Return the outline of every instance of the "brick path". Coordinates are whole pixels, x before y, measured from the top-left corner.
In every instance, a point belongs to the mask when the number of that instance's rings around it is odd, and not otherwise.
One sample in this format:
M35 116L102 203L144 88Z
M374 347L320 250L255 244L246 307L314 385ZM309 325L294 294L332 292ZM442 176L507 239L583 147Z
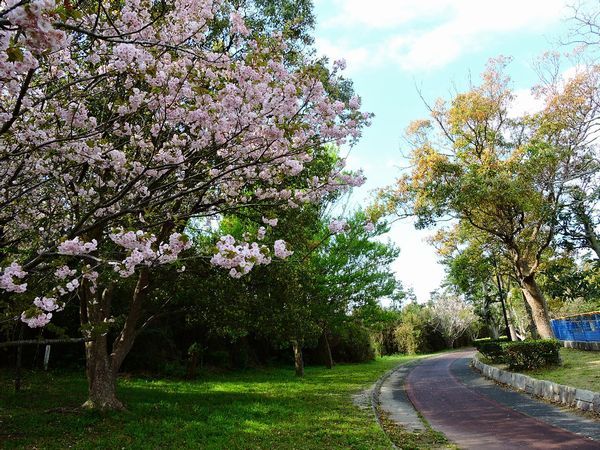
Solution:
M600 422L589 420L508 390L500 388L490 383L477 383L481 378L471 372L467 364L473 351L449 353L425 360L408 374L405 385L408 396L415 406L429 422L433 428L442 432L462 449L500 449L600 449L600 441L594 441L578 433L600 439Z

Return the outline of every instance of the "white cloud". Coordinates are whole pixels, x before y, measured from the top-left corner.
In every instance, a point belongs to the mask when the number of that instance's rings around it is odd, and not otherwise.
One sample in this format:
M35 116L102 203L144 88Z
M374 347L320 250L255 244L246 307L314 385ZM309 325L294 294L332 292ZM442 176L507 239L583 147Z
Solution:
M467 32L472 29L479 30L487 28L507 30L528 26L536 28L561 17L569 2L564 0L504 0L500 2L487 0L331 0L339 14L325 20L322 25L326 28L347 28L353 31L392 29L406 25L423 23L437 21L439 25L450 25L455 24L464 27Z
M329 19L324 23L325 27L345 28L364 27L371 29L391 28L417 19L421 19L436 15L445 10L455 2L451 0L426 1L422 0L373 0L367 2L363 0L332 0L339 14Z
M514 118L522 116L526 114L533 114L542 111L545 106L544 98L535 95L532 89L518 89L513 92L514 97L509 110L509 116ZM560 89L564 88L566 83L582 73L586 67L575 65L566 69L559 73L558 85Z
M522 116L526 114L533 114L542 110L544 106L544 103L542 99L538 98L533 94L531 89L520 89L513 92L514 98L510 106L509 115L510 117L514 118Z
M348 74L362 70L369 64L372 58L367 48L361 47L354 47L348 42L339 41L335 43L327 39L317 37L315 40L315 46L319 55L323 55L327 56L332 60L344 59L347 64L347 69L345 73Z
M320 52L336 58L345 57L352 72L368 67L375 68L395 63L405 70L428 70L442 67L466 53L475 51L485 43L519 31L542 32L565 16L568 0L505 0L501 2L488 0L332 0L338 12L335 16L324 19L319 27L330 36L335 35L335 39L318 39L317 46Z

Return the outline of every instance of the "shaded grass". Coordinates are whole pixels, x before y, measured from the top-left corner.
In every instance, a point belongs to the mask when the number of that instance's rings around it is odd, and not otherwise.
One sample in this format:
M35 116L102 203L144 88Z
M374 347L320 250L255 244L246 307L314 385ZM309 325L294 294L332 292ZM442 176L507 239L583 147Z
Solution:
M560 354L562 361L562 365L522 372L535 378L551 381L561 384L593 391L600 392L600 352L587 351L565 348L560 348Z
M3 448L155 449L162 448L251 449L329 449L334 448L377 449L390 448L390 442L368 411L362 411L352 403L351 395L371 384L386 371L401 363L411 361L412 357L396 356L383 358L364 364L337 365L331 370L319 367L307 367L305 379L297 379L290 368L274 368L204 375L201 379L190 381L124 379L119 382L119 398L127 404L128 410L122 413L101 413L68 409L77 407L85 400L87 387L83 373L26 373L23 391L15 393L12 388L12 372L0 372L0 442Z
M423 431L410 431L397 423L390 418L388 413L379 407L377 407L382 426L392 442L399 448L404 449L413 449L417 450L424 449L457 449L457 447L448 440L443 433L433 429L423 416L419 412L418 414L425 427Z

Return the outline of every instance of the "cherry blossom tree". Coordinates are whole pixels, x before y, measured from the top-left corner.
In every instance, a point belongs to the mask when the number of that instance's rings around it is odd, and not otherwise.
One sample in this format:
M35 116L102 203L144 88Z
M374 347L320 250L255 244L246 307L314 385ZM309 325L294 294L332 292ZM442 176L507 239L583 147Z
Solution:
M0 252L0 293L19 318L32 327L44 326L68 301L78 301L86 346L87 375L90 387L87 407L122 409L115 394L116 376L139 331L145 303L152 294L152 274L158 267L177 263L190 244L185 231L189 220L223 215L242 207L295 208L307 202L317 202L330 193L363 183L362 175L344 172L343 160L324 176L306 176L306 170L326 143L340 144L357 139L370 116L359 111L360 98L339 99L333 96L344 64L336 63L331 71L306 57L293 65L285 62L286 42L280 33L262 34L248 30L243 11L234 9L233 2L218 0L149 1L139 0L114 1L103 0L56 4L53 0L3 0L0 4ZM211 262L239 277L274 257L285 258L293 252L284 241L276 241L273 250L260 242L266 228L253 241L239 242L224 235ZM112 295L116 284L132 287L126 313L112 345L107 339L113 323ZM217 36L213 31L216 23L227 25ZM267 226L276 225L276 218L268 218Z
M453 348L454 343L469 327L477 318L473 306L464 301L460 296L447 292L442 292L434 297L431 307L432 317L436 327L444 337L449 348Z

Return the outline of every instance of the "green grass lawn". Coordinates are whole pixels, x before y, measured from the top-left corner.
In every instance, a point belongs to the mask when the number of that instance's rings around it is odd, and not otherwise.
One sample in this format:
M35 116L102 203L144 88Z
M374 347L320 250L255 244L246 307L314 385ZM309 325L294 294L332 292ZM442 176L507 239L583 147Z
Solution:
M307 367L305 379L297 379L291 368L274 368L206 375L195 381L124 379L119 382L119 396L128 406L127 412L105 414L68 409L79 406L85 399L87 386L82 373L25 373L23 390L16 394L12 387L12 372L0 372L0 446L4 448L44 448L153 449L176 448L241 449L327 449L338 448L371 449L390 448L389 440L373 419L369 410L361 410L352 403L351 395L367 387L389 369L415 357L393 356L362 364L337 365L331 370L321 367Z
M524 373L535 378L551 381L561 384L594 391L600 392L600 352L586 351L565 348L561 348L560 353L563 364L559 366L523 372Z

